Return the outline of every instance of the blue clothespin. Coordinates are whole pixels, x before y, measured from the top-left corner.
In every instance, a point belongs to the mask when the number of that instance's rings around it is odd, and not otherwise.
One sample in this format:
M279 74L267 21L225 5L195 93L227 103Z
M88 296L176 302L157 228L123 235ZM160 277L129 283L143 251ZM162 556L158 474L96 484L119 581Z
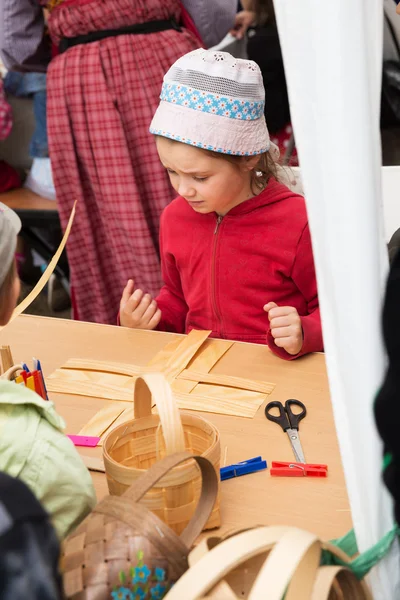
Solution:
M220 475L221 481L248 474L256 472L263 470L267 468L267 462L260 456L254 458L238 463L224 467L220 469Z
M30 371L28 367L25 363L22 362L21 364L23 369L26 373L30 373Z

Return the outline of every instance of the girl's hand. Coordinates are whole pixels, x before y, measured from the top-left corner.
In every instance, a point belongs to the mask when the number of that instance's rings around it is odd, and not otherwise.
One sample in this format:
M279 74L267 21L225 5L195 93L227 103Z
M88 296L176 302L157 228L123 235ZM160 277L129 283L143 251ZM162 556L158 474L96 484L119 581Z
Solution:
M255 22L256 18L256 13L248 10L244 10L236 14L234 26L231 30L230 33L239 40L244 37L249 27Z
M270 302L263 307L268 314L270 325L271 333L274 339L276 346L282 348L291 355L296 355L300 352L303 345L303 334L301 320L297 310L293 307L279 307L275 302Z
M129 280L123 292L120 304L120 322L122 326L137 329L146 329L151 330L156 328L161 319L161 311L158 309L156 301L148 294L144 294L142 290L138 289L134 290L134 280Z

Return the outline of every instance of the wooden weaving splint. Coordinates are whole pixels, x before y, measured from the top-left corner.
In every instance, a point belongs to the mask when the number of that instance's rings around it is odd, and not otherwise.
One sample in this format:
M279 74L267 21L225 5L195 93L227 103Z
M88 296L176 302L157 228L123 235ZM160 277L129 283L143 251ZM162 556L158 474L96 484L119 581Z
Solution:
M0 375L4 375L10 368L14 366L14 363L10 347L8 346L1 346L0 349Z
M103 437L114 427L133 418L133 413L131 401L136 378L146 372L163 372L171 386L179 408L183 409L252 418L274 388L276 384L225 375L217 375L210 372L220 358L230 349L234 342L223 340L213 340L211 344L206 342L211 332L192 330L186 337L175 339L167 345L144 367L127 364L80 359L70 359L46 379L48 391L52 392L73 394L99 398L110 401L84 426L79 435Z

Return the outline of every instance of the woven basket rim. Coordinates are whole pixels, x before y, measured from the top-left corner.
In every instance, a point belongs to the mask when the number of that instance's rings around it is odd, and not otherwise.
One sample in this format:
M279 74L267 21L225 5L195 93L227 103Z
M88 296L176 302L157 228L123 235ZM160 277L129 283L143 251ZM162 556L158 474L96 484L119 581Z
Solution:
M157 414L153 414L149 417L144 417L140 419L133 419L123 423L110 431L103 443L103 453L104 461L113 465L123 472L125 471L130 473L135 472L142 473L148 470L147 469L122 465L122 464L114 459L110 454L108 448L110 441L114 442L117 435L121 430L141 421L149 420L152 418L159 418ZM185 430L185 425L184 418L189 416L191 421L206 423L212 432L213 436L209 446L206 451L201 454L205 457L216 448L220 442L220 436L219 431L214 424L204 418L186 411L180 411L183 427ZM189 465L185 462L173 468L173 472L185 471L189 468L192 469L194 465Z

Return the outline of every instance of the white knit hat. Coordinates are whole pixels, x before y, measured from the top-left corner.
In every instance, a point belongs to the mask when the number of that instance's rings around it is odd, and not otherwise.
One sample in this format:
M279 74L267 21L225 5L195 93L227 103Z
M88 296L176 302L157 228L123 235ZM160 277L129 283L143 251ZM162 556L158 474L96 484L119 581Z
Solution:
M0 287L2 286L12 264L16 250L17 240L17 236L21 228L21 221L15 212L2 203L0 203Z
M234 58L229 53L210 50L198 49L187 54L176 61L165 75L161 93L161 101L150 126L151 133L205 149L225 154L249 156L263 153L270 150L279 156L279 150L270 140L264 116L265 94L261 72L256 63L252 61Z

